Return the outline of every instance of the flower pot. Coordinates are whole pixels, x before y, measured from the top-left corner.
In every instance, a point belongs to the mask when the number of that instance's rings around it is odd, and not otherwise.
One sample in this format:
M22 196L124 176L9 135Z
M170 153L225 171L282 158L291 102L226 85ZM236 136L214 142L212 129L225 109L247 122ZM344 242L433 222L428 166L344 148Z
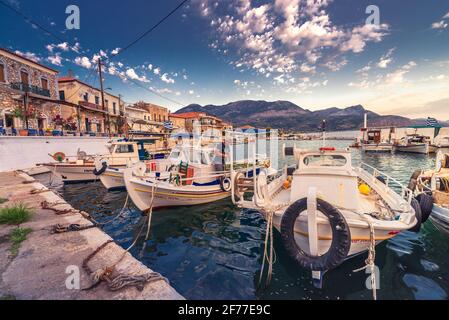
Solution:
M19 131L19 135L22 136L28 136L28 130L26 129L22 129L20 130Z
M52 134L53 136L52 131L46 131L45 134L45 136L52 136Z

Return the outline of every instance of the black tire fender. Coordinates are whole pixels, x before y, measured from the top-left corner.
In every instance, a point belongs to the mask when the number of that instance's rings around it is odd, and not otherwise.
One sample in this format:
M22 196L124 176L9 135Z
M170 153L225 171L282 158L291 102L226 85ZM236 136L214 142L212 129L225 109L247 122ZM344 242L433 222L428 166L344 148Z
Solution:
M415 211L415 216L417 220L417 224L408 231L411 231L417 233L420 231L422 223L422 214L420 205L418 201L414 197L411 202L411 205L412 207Z
M350 229L344 217L340 211L324 200L317 199L317 210L326 216L329 220L332 232L332 242L329 251L320 256L312 256L308 254L300 248L295 240L295 234L294 229L295 223L301 213L307 211L307 198L303 198L292 204L285 212L282 218L281 225L281 235L282 241L290 257L300 266L315 271L324 271L332 269L336 267L342 263L348 255L351 244L351 238Z
M434 204L434 200L432 196L422 193L424 194L419 194L416 198L416 199L419 203L421 209L422 219L422 223L425 223L428 219L432 212Z
M228 177L221 177L220 180L220 187L222 191L226 192L230 192L232 189L232 182L230 178Z
M107 162L102 162L102 166L100 170L97 170L97 168L94 168L93 173L95 176L99 176L103 174L106 170L108 166Z

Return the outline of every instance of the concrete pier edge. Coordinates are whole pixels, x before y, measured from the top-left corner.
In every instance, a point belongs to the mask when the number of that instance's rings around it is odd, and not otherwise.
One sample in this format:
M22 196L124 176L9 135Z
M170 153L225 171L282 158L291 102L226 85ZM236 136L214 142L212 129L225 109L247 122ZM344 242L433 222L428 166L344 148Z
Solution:
M9 206L16 203L22 203L35 210L33 216L29 222L24 223L19 227L32 229L26 240L22 243L17 257L11 257L10 250L9 234L15 226L0 225L0 299L9 298L21 300L184 300L182 296L166 282L162 280L145 284L144 290L140 291L135 287L128 287L115 292L109 290L106 283L102 283L94 289L88 291L73 289L67 289L66 281L74 268L79 270L81 289L88 287L93 283L82 267L83 260L108 240L114 240L98 228L92 228L87 230L57 234L51 234L52 227L58 224L64 225L77 224L84 226L93 224L83 217L81 213L73 208L59 196L25 173L17 172L0 172L0 197L10 200L0 206L1 207ZM115 263L123 254L125 250L116 244L112 243L100 251L89 263L89 267L93 270L101 269ZM125 257L116 267L116 273L130 275L142 275L152 271L127 252ZM43 201L50 203L57 203L56 208L62 210L72 209L75 211L62 215L58 215L53 211L40 208Z

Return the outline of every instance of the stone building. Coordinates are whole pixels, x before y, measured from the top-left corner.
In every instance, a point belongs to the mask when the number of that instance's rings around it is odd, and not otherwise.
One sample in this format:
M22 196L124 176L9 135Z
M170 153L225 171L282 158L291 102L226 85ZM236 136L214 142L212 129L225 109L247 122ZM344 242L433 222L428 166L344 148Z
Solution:
M52 120L58 117L63 113L72 115L76 110L72 107L59 104L58 99L58 84L57 79L58 71L43 65L6 49L0 48L0 127L1 133L12 134L36 134L41 133L47 129L56 129Z
M58 80L59 86L59 96L60 100L73 105L77 107L79 125L80 131L91 133L109 133L114 134L119 132L122 125L120 118L124 118L124 105L120 97L104 91L104 107L102 102L101 90L83 82L74 77L63 77Z

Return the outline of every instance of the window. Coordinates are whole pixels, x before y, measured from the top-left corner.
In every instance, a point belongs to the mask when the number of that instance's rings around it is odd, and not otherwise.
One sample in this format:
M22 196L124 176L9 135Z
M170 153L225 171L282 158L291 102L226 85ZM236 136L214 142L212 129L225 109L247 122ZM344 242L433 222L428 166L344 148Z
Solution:
M105 107L108 108L108 105L109 101L107 100L105 100Z
M145 114L144 116L144 120L147 120L147 118Z
M59 90L59 98L61 101L65 101L65 91L61 90L60 92Z
M20 72L21 82L24 84L29 84L29 75L27 71L23 69Z
M134 146L130 144L124 144L122 145L117 145L115 152L116 153L120 154L127 153L134 153Z
M5 66L3 63L4 62L0 62L0 82L6 82L6 76L5 71L6 73Z
M100 98L97 96L95 96L95 104L99 105L100 103Z
M89 95L87 91L83 96L84 101L87 102L89 101Z
M113 114L116 114L116 104L117 103L113 102Z
M344 156L338 155L309 155L311 156L306 156L304 159L304 164L307 166L311 166L334 167L338 167L345 166L347 162L347 160Z
M49 86L48 88L48 80L45 78L41 78L41 85L42 89L47 90L48 90Z

